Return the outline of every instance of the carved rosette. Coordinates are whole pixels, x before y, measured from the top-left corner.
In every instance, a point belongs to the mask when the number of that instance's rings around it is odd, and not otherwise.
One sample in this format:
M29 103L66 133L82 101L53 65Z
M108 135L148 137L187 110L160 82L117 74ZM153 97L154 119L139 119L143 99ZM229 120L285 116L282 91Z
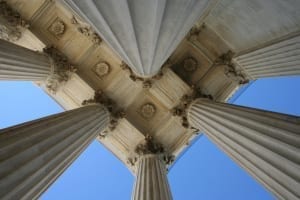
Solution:
M189 58L185 58L183 61L183 66L184 70L191 73L192 72L196 71L198 67L198 62L195 58L191 57L187 57Z
M119 120L125 117L126 115L125 111L116 104L112 99L105 95L103 91L99 90L100 91L95 92L94 98L87 100L83 101L82 104L83 105L95 104L100 104L107 108L107 109L110 113L111 117L110 118L110 123L107 130L104 131L104 134L101 134L100 138L104 138L106 133L109 131L111 131L115 130L115 129L119 123Z
M240 84L245 84L249 82L249 81L244 74L240 71L238 71L236 66L233 62L232 59L234 55L234 53L233 52L229 50L227 53L223 54L218 58L216 60L214 63L215 66L222 66L224 69L224 74L229 78L239 83Z
M53 47L46 47L48 48L44 48L44 53L49 57L51 64L51 70L50 74L46 80L45 84L47 89L51 92L55 94L58 89L62 83L68 81L76 70L76 69L73 65L68 62L68 60L63 54Z
M83 25L73 16L71 20L71 23L76 26L78 31L96 45L100 45L102 41L102 39L92 28L92 27L85 25Z
M21 38L23 30L29 27L29 23L28 23L23 19L21 17L19 13L11 8L5 1L1 0L0 1L0 39L2 39L13 42L16 41Z
M156 106L155 108L154 104L150 103L145 103L147 104L142 105L140 109L140 114L143 118L148 119L153 118L156 112Z
M100 62L98 63L94 66L93 70L97 76L101 79L109 74L111 69L110 70L110 65L108 63L104 62Z
M57 37L61 37L65 32L66 27L65 23L61 20L60 19L56 19L50 26L48 30L49 30L51 34Z

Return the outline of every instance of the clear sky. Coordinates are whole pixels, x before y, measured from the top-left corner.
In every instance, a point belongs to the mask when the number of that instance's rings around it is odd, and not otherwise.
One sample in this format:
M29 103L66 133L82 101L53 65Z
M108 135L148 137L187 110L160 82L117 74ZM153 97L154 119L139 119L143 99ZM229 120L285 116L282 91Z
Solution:
M169 173L169 179L174 200L196 200L200 199L209 200L267 200L275 198L226 155L221 151L203 135L198 138L195 142L176 163ZM86 150L68 169L41 197L42 200L97 200L101 199L106 200L122 200L130 199L134 178L124 165L99 143L94 141ZM38 87L29 82L0 82L0 128L6 127L52 114L64 111L59 106ZM300 77L287 77L285 78L279 78L259 80L250 85L233 103L235 104L258 108L300 116Z

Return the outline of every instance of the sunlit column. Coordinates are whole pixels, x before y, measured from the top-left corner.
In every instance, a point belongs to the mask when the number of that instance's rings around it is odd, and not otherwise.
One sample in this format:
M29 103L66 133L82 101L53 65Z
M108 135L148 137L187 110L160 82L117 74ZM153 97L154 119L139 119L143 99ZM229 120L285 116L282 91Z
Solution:
M97 136L100 133L106 128L109 122L109 114L107 110L100 105L90 105L87 106L57 114L11 127L0 130L0 199L35 199L53 183L64 171Z
M137 169L136 180L134 186L134 190L132 196L132 200L171 200L172 198L170 187L168 182L167 173L166 162L163 148L158 144L154 143L152 139L146 138L146 143L138 146L137 151L140 156L137 160Z
M256 109L221 103L217 103L207 99L196 99L188 109L188 119L190 124L204 133L231 157L248 172L252 175L274 194L280 199L300 199L300 193L300 121L299 117L282 114Z

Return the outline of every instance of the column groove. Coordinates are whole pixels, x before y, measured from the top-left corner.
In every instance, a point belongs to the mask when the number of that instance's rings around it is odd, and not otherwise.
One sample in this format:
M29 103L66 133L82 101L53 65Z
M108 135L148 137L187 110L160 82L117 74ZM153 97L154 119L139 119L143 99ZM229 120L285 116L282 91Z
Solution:
M148 155L143 155L139 157L138 163L138 167L134 189L133 193L132 200L172 200L171 190L170 192L167 176L167 171L166 166L162 158L162 155L158 154L146 154Z
M21 80L40 81L44 81L50 75L51 65L49 58L45 55L31 50L0 39L0 80Z
M188 118L189 122L192 126L201 130L214 142L239 164L244 168L280 199L296 199L300 197L299 187L300 189L300 156L299 152L300 148L300 121L299 117L276 113L255 109L221 103L217 103L207 99L198 99L188 108Z
M251 52L240 55L234 58L234 61L242 67L246 72L249 75L254 79L268 77L279 76L300 75L300 36L298 35L271 45L262 48Z
M74 161L93 139L102 131L106 128L109 122L109 112L100 105L91 105L65 112L4 129L0 130L0 199L36 199L50 184L54 182L59 175Z

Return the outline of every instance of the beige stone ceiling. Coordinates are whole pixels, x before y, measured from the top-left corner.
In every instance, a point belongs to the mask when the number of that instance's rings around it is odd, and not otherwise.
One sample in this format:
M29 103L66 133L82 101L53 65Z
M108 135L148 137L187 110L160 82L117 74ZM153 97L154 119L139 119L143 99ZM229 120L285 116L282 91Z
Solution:
M234 92L240 86L241 80L225 73L226 66L215 64L219 57L230 50L239 53L255 46L264 44L267 37L272 39L286 35L295 23L292 19L296 12L292 7L284 6L285 12L292 11L282 21L287 22L286 30L278 30L274 27L268 28L264 26L264 20L259 24L248 24L247 29L255 28L259 30L247 35L242 31L243 26L229 20L233 17L233 9L225 6L232 2L235 9L240 10L234 14L243 19L245 15L253 15L251 6L264 6L260 1L239 1L223 0L214 7L210 7L206 18L200 18L195 24L192 30L181 41L179 37L174 50L157 60L156 66L148 74L160 72L152 78L142 78L136 75L110 47L94 30L92 26L66 6L59 1L49 0L10 0L7 2L23 16L30 24L29 30L25 31L18 44L40 51L45 46L54 46L64 53L77 69L76 74L54 94L49 93L56 101L66 109L80 107L82 102L93 97L95 91L103 91L107 97L111 98L126 114L125 118L119 120L115 129L99 134L98 140L105 146L131 170L135 170L134 162L136 146L143 140L145 135L151 135L165 147L169 154L176 158L190 143L196 136L195 130L183 125L181 117L173 115L173 108L180 104L183 96L192 93L193 89L199 88L203 94L211 95L214 100L225 102ZM255 38L255 43L250 45L246 37ZM268 17L277 14L270 11ZM134 71L138 72L137 65L131 65L137 67ZM278 2L277 6L282 6Z

